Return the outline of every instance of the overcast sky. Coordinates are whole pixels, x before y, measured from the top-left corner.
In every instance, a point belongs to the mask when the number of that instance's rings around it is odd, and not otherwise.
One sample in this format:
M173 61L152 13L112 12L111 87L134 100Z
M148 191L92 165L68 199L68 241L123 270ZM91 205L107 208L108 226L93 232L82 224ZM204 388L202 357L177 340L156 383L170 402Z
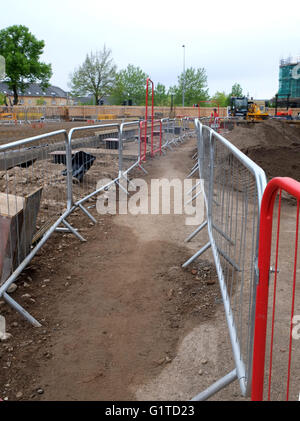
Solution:
M52 64L53 73L52 84L68 89L69 74L84 61L86 53L102 49L104 44L112 50L112 55L119 70L130 64L139 66L150 76L154 83L160 82L168 87L177 83L177 78L183 67L184 43L185 47L185 67L205 67L208 79L209 94L213 95L217 91L225 91L229 93L234 82L240 83L245 93L258 99L272 97L278 89L279 59L291 56L300 56L300 0L278 1L242 1L229 0L225 1L194 0L184 1L154 0L150 1L134 0L89 0L85 1L65 0L15 0L7 7L2 7L0 18L0 29L15 24L24 24L39 39L43 39L46 43L43 60Z

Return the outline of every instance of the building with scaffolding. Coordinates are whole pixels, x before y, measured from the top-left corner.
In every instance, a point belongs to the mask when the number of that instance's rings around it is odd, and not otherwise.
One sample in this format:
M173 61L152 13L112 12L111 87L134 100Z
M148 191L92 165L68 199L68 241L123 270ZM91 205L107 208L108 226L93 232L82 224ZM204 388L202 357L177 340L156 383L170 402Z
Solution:
M279 74L278 104L281 106L290 107L300 107L300 57L294 58L290 57L280 61Z

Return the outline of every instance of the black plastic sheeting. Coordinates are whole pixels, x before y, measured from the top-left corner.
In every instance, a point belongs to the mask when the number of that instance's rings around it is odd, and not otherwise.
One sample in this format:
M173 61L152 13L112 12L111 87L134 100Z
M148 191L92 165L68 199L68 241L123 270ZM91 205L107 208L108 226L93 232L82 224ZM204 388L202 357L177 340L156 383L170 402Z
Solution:
M76 178L81 183L85 174L91 167L96 158L96 157L83 151L78 151L72 158L72 177ZM65 176L67 175L67 170L65 170L61 173Z

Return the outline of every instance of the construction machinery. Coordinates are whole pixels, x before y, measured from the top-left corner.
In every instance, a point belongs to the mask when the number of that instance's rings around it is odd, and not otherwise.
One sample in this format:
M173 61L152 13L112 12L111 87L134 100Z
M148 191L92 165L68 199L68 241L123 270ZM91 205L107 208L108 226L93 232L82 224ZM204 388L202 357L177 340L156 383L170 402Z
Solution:
M290 109L286 111L277 111L277 109L276 108L275 114L275 118L277 118L287 120L293 120L292 110Z
M231 97L230 102L230 112L231 116L236 117L242 117L249 121L259 121L267 119L270 115L265 111L252 100L250 100L246 97Z
M255 121L259 121L268 119L269 115L267 112L263 112L259 106L255 103L251 101L252 102L248 102L248 111L246 115L246 120Z
M246 117L248 110L248 98L246 97L231 97L230 100L230 115L234 117Z
M17 116L16 113L12 112L2 111L0 109L0 121L2 120L9 121L13 121L17 120Z

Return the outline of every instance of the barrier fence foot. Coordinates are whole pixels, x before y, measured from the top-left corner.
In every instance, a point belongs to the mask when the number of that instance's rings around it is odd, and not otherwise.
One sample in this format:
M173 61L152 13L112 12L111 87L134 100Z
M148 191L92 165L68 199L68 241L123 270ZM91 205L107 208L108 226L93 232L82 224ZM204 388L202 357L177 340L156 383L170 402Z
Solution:
M193 189L190 189L187 193L187 195L192 193L192 191L194 191L202 182L202 180L201 180L195 184L192 188Z
M202 193L202 189L194 195L187 203L186 201L186 205L190 204L192 202Z
M37 327L41 327L42 325L32 316L20 305L14 300L5 292L4 292L2 296L5 301L19 313L26 319L34 326Z
M97 221L83 205L79 204L79 208L89 217L94 224L97 224Z
M126 190L128 189L126 189L122 186L118 180L116 180L116 183L124 192L125 193L128 195L129 195L128 191Z
M188 178L189 178L197 171L199 167L198 164L196 166L190 173L187 177Z
M197 258L202 254L209 248L211 247L211 243L209 242L203 247L189 259L182 265L182 268L184 268L188 266L190 264Z
M130 185L135 188L136 188L135 184L128 178L126 174L123 173L122 176L128 183Z
M66 220L62 220L62 223L67 227L69 231L73 233L80 241L84 242L88 241L80 235Z
M192 240L192 238L193 238L207 225L207 221L205 221L191 234L190 235L190 236L186 238L185 242L188 242Z
M198 165L198 160L193 166L190 171L192 172Z
M234 370L229 373L214 383L205 390L197 395L193 398L192 397L191 401L202 401L206 400L228 385L237 380L237 372L235 368Z
M148 173L143 167L141 164L138 164L138 166L145 174L149 174Z

